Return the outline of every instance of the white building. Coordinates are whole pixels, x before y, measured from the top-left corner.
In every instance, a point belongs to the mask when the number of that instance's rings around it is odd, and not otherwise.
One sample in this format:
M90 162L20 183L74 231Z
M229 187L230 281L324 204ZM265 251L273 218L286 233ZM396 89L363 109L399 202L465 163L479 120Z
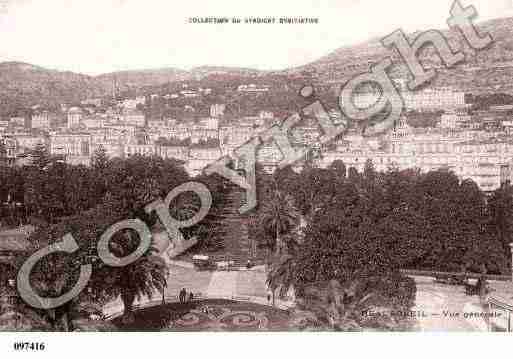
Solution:
M171 158L182 161L186 162L189 158L189 151L188 147L184 146L157 146L156 149L156 154L160 157L164 158L165 159L171 159Z
M188 98L194 98L199 96L199 95L196 91L192 90L184 90L180 91L180 93L183 97Z
M452 110L466 108L467 106L465 102L465 93L447 88L437 88L433 89L430 88L418 91L411 91L407 90L399 92L406 109L422 111ZM355 92L352 98L354 105L361 109L373 106L379 99L381 95L379 91L375 90L367 89L365 91Z
M47 138L43 136L38 136L30 134L17 134L12 137L16 140L18 152L19 151L23 153L26 152L33 150L37 145L43 144L46 144L47 140Z
M257 85L253 84L247 84L249 85L244 84L239 86L238 85L237 91L241 92L250 93L264 93L269 91L269 87L267 86L258 87Z
M144 127L146 124L146 119L144 113L140 111L134 110L125 110L121 116L121 120L124 124L139 127Z
M144 106L146 103L146 99L144 96L140 96L133 99L128 99L124 100L121 104L121 108L122 107L127 110L134 110L136 109L138 105Z
M83 114L81 109L77 107L74 107L70 108L67 114L67 124L69 129L74 128L78 128L80 125L82 117Z
M143 145L133 144L129 144L124 146L124 156L126 157L130 157L135 155L146 156L152 156L156 154L156 146L154 145Z
M51 134L49 139L50 145L50 154L55 155L59 155L68 157L87 157L91 156L91 147L92 139L90 134L86 133L61 133L57 134Z
M218 118L224 116L224 114L226 106L223 104L212 104L210 108L210 116L214 118Z
M37 129L46 129L44 130L50 129L51 125L50 120L50 116L48 111L42 111L44 112L37 113L32 115L31 126L32 128Z

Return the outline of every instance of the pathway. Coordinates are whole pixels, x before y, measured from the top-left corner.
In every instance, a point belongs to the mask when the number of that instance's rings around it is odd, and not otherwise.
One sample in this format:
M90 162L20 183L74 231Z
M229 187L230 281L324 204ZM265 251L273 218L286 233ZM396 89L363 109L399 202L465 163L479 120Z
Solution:
M216 271L218 272L213 272L206 293L207 296L211 298L229 298L236 295L236 287L238 272L220 271Z
M417 285L416 305L412 310L417 311L418 330L423 331L486 331L486 325L482 319L474 316L470 317L470 313L479 313L483 312L479 305L479 298L476 296L466 296L463 286L456 286L436 283L433 278L425 277L414 277Z
M267 291L265 283L266 277L265 272L256 270L248 271L244 270L240 271L200 271L180 265L175 265L171 264L167 287L164 294L166 302L173 302L177 301L179 292L183 287L189 292L193 291L195 298L210 299L232 299L251 302L266 305L270 304L267 299ZM105 306L104 313L108 316L117 315L121 313L123 306L121 300L118 299ZM161 296L157 294L151 299L145 297L135 302L135 306L146 307L160 304L162 300ZM284 309L291 305L285 301L277 300L276 307Z
M436 283L431 277L414 277L417 285L416 305L413 309L418 323L416 330L421 331L441 331L445 332L456 331L486 331L486 325L482 319L477 317L469 318L469 313L479 313L483 311L480 307L478 297L465 295L464 288L460 286L454 286ZM219 271L215 272L201 271L172 264L170 268L170 275L165 293L166 302L176 302L179 291L183 288L194 293L196 298L209 299L234 299L240 301L269 305L265 283L265 273L261 271ZM118 300L105 307L105 314L116 316L122 313L122 302ZM145 298L135 304L141 307L149 307L161 304L162 298L157 295L152 300ZM276 301L277 307L285 309L293 303L282 301Z

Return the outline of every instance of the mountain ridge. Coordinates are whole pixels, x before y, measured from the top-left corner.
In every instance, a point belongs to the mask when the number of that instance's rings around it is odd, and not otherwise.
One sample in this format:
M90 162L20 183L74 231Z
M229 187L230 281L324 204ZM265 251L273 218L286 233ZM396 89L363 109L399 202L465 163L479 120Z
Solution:
M240 67L216 66L201 66L186 70L174 67L166 67L118 71L93 76L69 71L59 71L20 61L0 62L0 106L9 104L20 107L29 105L36 101L43 104L59 102L76 102L86 97L101 97L111 94L113 90L134 90L151 86L156 87L178 81L200 80L214 76L226 77L230 79L245 78L248 82L257 77L265 80L266 76L284 75L302 76L303 72L313 74L316 81L322 84L340 85L353 76L368 70L371 64L390 56L398 61L398 56L381 45L377 37L367 41L338 48L315 61L301 66L279 70L262 70ZM467 56L465 63L446 70L432 47L426 47L419 53L423 64L439 68L439 75L434 82L434 86L452 86L467 91L501 91L513 94L513 18L500 18L476 24L480 32L490 32L495 42L485 51L474 53L465 45L461 48ZM440 30L447 37L452 48L457 49L465 43L456 30ZM398 65L392 72L392 76L408 76L405 66ZM413 34L408 35L411 39Z

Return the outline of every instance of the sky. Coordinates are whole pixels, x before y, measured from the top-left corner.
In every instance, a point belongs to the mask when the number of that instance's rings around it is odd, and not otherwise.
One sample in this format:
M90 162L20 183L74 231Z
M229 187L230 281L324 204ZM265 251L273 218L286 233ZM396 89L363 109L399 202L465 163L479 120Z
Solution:
M384 36L399 28L409 31L445 28L453 0L209 0L0 0L0 61L21 61L57 70L79 72L93 75L121 70L170 67L189 69L201 65L247 67L268 70L275 70L307 64L342 46L354 44L372 38ZM320 19L318 24L273 25L265 24L189 24L189 17L239 17L314 17ZM461 0L462 6L474 5L479 13L478 21L513 16L513 0Z

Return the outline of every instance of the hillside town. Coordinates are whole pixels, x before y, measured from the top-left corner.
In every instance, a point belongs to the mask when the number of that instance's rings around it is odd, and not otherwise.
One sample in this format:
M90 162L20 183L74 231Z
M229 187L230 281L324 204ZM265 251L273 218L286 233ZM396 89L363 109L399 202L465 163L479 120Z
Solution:
M114 100L96 99L85 99L75 106L62 103L60 111L47 111L36 105L30 116L11 117L0 121L0 140L6 150L1 153L3 162L15 166L31 163L31 153L37 145L44 145L52 156L58 156L68 164L89 166L96 150L103 149L109 158L127 158L134 155L174 158L183 162L190 175L197 175L208 165L221 157L232 155L235 149L267 128L284 120L264 107L251 116L225 117L226 104L211 103L208 116L185 116L181 118L148 115L147 102L160 98L169 103L213 94L211 88L192 89L185 86L183 91L165 95L154 94ZM343 137L321 147L317 146L320 130L316 122L306 118L291 130L292 146L317 148L314 164L324 169L336 160L342 160L347 166L361 172L366 162L371 161L379 172L394 167L401 169L418 169L425 172L442 168L450 169L461 179L471 179L485 191L493 191L512 178L513 172L513 105L497 105L475 110L467 100L470 95L453 88L429 88L415 92L405 91L404 81L395 82L402 91L405 111L393 130L377 137L364 137L357 128L351 128ZM283 156L275 143L265 143L258 149L257 160L268 173L273 173ZM354 94L355 105L364 108L373 104L380 95L371 89ZM240 84L235 90L248 96L267 93L270 86L258 86L254 84ZM335 121L343 120L343 114L335 107L328 112ZM422 126L411 126L410 121L420 118L431 118ZM193 109L192 105L185 105L185 110Z

